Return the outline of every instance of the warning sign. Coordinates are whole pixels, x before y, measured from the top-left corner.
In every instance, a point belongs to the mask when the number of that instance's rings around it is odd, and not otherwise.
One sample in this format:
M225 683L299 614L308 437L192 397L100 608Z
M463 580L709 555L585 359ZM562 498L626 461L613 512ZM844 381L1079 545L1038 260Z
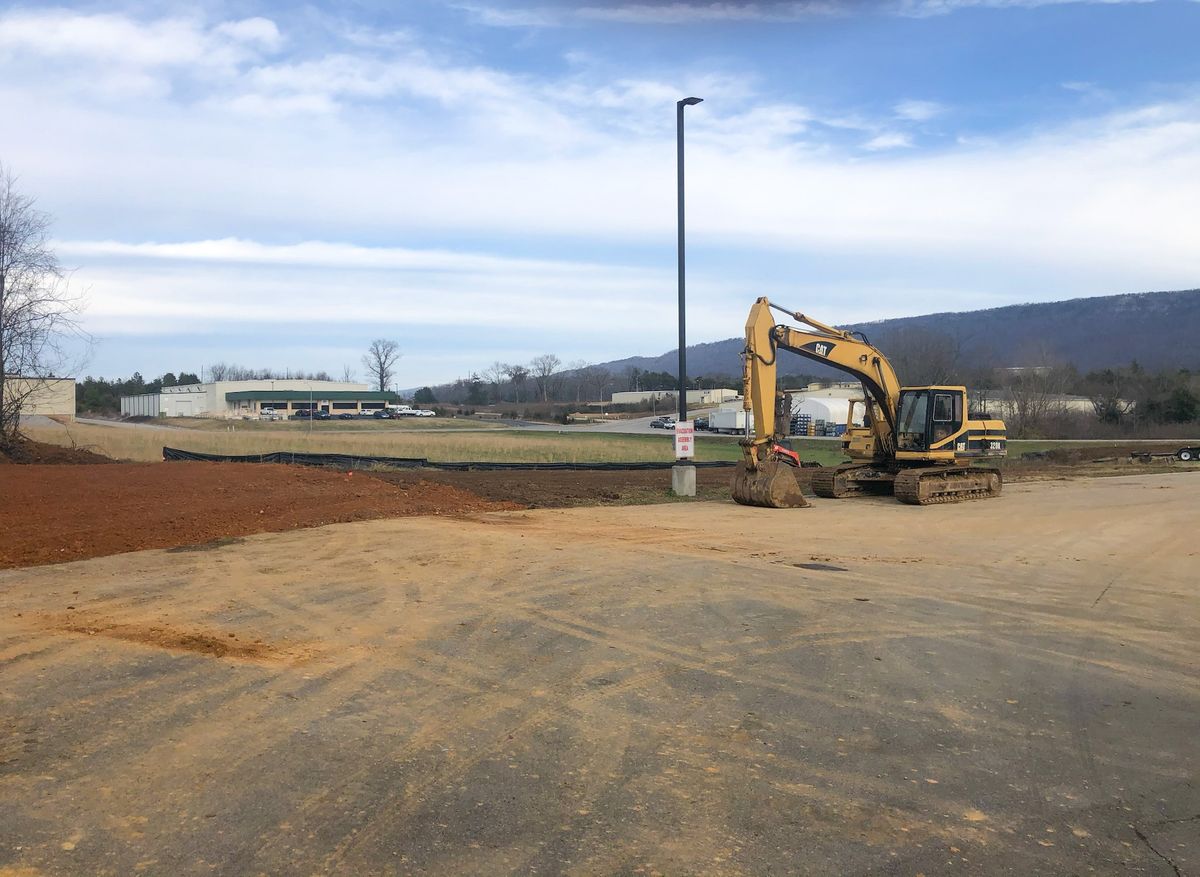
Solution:
M675 424L675 451L677 459L694 459L694 421L682 421Z

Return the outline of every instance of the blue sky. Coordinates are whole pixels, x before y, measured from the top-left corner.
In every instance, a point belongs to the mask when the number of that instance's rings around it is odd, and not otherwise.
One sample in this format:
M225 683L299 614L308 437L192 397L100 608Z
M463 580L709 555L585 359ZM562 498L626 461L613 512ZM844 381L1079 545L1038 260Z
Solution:
M870 0L835 2L371 2L304 5L264 3L0 5L0 159L55 218L58 250L88 302L84 324L97 340L81 373L116 375L192 370L216 361L363 374L359 356L373 337L393 337L402 345L401 387L451 380L496 361L521 362L548 351L569 362L661 353L675 346L674 225L674 100L692 93L706 99L688 115L689 341L735 336L757 294L836 323L1116 292L1200 287L1200 3L1193 0Z

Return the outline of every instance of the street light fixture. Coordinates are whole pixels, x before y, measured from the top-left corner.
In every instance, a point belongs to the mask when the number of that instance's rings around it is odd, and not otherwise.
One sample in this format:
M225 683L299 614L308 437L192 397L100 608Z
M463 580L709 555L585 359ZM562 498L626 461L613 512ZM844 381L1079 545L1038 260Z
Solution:
M679 410L678 421L682 423L687 420L686 373L685 275L685 206L684 183L684 110L686 106L693 106L702 102L702 98L688 97L677 101L677 222L678 240L677 244L678 266L679 382Z

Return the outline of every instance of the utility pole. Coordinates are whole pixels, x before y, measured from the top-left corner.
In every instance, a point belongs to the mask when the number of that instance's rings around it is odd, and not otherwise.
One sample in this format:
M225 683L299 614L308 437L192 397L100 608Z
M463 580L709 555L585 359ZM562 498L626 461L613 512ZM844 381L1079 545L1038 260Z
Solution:
M688 97L677 101L677 215L678 303L679 345L678 351L679 365L679 392L678 419L680 423L687 420L686 369L685 269L685 181L684 158L684 111L686 106L693 106L703 101L695 97Z
M699 104L703 100L694 96L677 101L677 207L678 309L679 336L678 347L678 418L674 440L677 459L676 465L672 469L672 492L679 496L696 496L696 469L692 463L693 451L691 427L687 420L685 257L685 183L684 160L684 112L686 107Z

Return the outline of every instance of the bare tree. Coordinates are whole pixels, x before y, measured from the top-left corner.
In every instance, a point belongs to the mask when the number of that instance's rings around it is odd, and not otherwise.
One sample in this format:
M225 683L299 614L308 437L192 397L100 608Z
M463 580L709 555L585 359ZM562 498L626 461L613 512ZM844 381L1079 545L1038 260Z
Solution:
M1049 421L1063 412L1062 396L1071 382L1073 369L1059 364L1044 343L1031 345L1021 354L1021 360L1030 365L1005 370L1002 384L1007 396L1006 425L1010 426L1010 433L1019 438L1038 437L1045 429Z
M1098 420L1107 423L1121 423L1133 410L1135 404L1133 400L1140 375L1127 373L1126 369L1106 369L1101 372L1089 374L1086 383L1089 397Z
M591 365L585 360L574 360L567 364L567 374L564 376L573 387L574 400L577 405L585 401L588 381L587 371ZM566 394L571 396L572 390L568 389Z
M914 386L943 384L962 379L958 373L961 355L961 344L954 336L946 332L918 326L898 326L880 339L878 346L885 351L904 385Z
M529 369L522 365L518 364L504 364L504 370L505 374L512 386L514 391L515 401L520 402L524 402L524 388L529 376Z
M549 401L554 384L554 376L562 362L555 354L543 354L533 359L530 364L530 372L534 379L543 402Z
M611 383L613 376L609 369L598 365L593 365L588 367L586 377L589 386L593 388L595 392L595 399L598 401L604 401L605 391Z
M9 447L20 438L20 416L29 398L45 386L46 382L66 360L60 342L66 334L80 334L76 318L83 304L67 294L62 270L49 243L50 216L36 208L34 199L18 192L14 176L0 164L0 447Z
M505 381L507 374L508 366L496 360L492 365L484 369L481 374L484 379L490 384L492 388L493 402L500 402L502 395L502 387Z
M342 382L350 383L355 381L356 376L354 370L346 363L343 367L342 376L341 378Z
M371 342L367 352L362 359L363 364L367 371L369 376L381 392L387 390L391 384L395 374L395 364L400 359L399 345L393 340L380 338Z

